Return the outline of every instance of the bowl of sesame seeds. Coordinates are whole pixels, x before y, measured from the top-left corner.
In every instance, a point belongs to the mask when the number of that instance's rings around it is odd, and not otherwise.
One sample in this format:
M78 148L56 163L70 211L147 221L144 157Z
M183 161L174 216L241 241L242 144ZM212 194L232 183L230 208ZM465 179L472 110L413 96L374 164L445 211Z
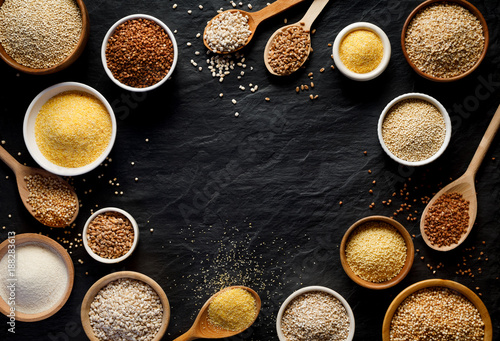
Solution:
M300 289L291 294L282 304L278 313L276 321L276 326L278 337L280 341L302 341L323 339L327 340L350 341L354 338L355 326L355 322L354 315L347 301L337 292L329 288L321 286L309 286Z
M88 173L100 165L110 153L116 137L117 125L113 110L107 100L98 91L87 85L75 82L67 82L54 85L44 90L33 99L26 112L23 125L23 134L26 146L31 156L41 167L50 172L62 176L74 176Z
M382 216L371 216L358 220L345 233L340 246L340 257L342 266L347 275L357 284L366 288L378 290L390 288L401 282L411 270L414 258L414 246L410 235L403 225L393 219Z
M387 104L383 110L378 122L378 138L383 149L389 157L401 164L408 166L421 166L431 163L444 153L451 138L452 127L450 118L447 111L441 103L431 96L420 93L409 93L397 97Z
M83 51L87 42L90 29L89 16L83 0L66 0L28 1L0 0L0 58L13 68L24 73L39 75L55 73L66 68L76 61ZM22 38L18 32L22 32Z
M97 261L108 264L117 263L127 259L133 252L137 246L139 237L139 229L136 220L127 212L121 209L113 207L109 207L98 210L89 217L84 227L82 234L83 244L88 254Z
M422 3L411 12L404 24L401 35L401 45L404 56L408 63L415 72L426 79L438 82L449 82L461 79L472 73L480 65L486 54L489 43L489 35L486 21L479 10L469 2L462 0L427 0Z
M159 87L170 78L174 71L178 57L178 47L173 33L162 21L152 16L144 14L134 14L122 18L112 25L104 38L101 49L101 58L105 72L114 83L127 91L140 92L150 91Z
M383 341L409 340L472 340L491 341L493 332L491 319L486 307L479 297L472 290L461 284L450 280L438 279L430 279L415 283L404 290L394 298L385 315L382 330Z
M332 54L336 67L347 77L353 80L360 81L369 81L381 75L388 65L391 57L391 47L389 39L383 30L376 25L366 22L358 22L349 25L339 32L334 42L333 47Z

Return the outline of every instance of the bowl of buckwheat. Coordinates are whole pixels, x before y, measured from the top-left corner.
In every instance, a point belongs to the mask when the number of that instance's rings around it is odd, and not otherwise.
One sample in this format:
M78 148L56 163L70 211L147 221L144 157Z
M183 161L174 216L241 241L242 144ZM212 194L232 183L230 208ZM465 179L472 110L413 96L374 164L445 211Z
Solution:
M128 91L143 92L155 89L164 83L173 74L178 58L178 47L172 31L160 20L152 16L144 14L133 14L118 20L108 31L103 41L101 49L101 59L106 73L115 84Z
M100 262L109 264L121 262L130 256L137 246L139 237L139 230L138 225L134 218L127 212L121 209L113 207L108 207L97 211L89 217L84 227L82 235L83 243L86 250L91 257Z

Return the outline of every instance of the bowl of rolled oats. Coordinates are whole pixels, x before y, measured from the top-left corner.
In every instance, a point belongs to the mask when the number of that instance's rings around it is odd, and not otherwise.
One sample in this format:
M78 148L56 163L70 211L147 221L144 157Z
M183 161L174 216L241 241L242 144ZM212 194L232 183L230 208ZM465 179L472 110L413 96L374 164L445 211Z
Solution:
M137 272L127 271L122 271L109 274L98 280L87 292L83 300L81 310L81 319L84 330L87 336L91 341L111 340L123 340L125 335L127 340L156 341L161 340L168 326L170 318L170 306L167 296L159 284L148 276Z
M489 43L489 36L487 24L480 11L472 4L463 0L427 0L415 8L408 17L402 29L401 38L402 51L407 61L417 74L427 79L438 82L447 82L459 80L470 74L480 65L486 54Z
M83 230L82 237L84 246L88 254L97 261L108 264L121 262L130 256L137 246L139 237L139 230L138 225L134 218L127 212L121 209L113 207L109 207L98 210L90 216L85 225Z
M337 292L329 288L321 286L309 286L300 289L291 294L282 304L278 313L276 321L276 327L279 341L304 340L328 340L349 341L353 340L355 331L355 324L354 315L347 301Z

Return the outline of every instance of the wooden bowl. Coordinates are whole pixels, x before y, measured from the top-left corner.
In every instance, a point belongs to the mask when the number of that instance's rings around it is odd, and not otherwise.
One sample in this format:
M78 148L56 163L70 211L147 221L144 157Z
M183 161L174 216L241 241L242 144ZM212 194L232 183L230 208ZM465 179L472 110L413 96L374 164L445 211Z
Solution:
M405 58L409 64L415 71L419 75L427 79L438 82L452 82L463 78L470 74L478 67L485 57L489 43L489 36L488 27L486 21L479 10L472 4L464 0L427 0L416 7L410 14L404 24L401 35L401 40L402 50ZM419 12L426 7L437 2L443 2L454 3L463 7L470 11L473 15L477 17L480 22L483 29L484 39L484 48L480 57L473 67L464 73L454 77L446 78L441 78L433 76L423 72L414 65L411 61L406 50L405 43L405 38L408 27L410 23L418 12Z
M412 266L414 259L414 246L410 235L406 229L398 222L390 218L382 216L370 216L359 220L350 227L345 233L340 246L340 257L342 266L347 275L357 284L366 288L378 290L390 288L403 280L409 272ZM400 272L393 278L385 282L377 283L365 280L356 275L350 267L349 267L346 256L346 245L353 231L361 225L371 221L380 221L392 225L401 234L406 244L407 249L406 256L406 261Z
M161 326L158 332L152 340L153 341L157 341L161 340L168 326L170 318L170 307L168 299L165 293L159 284L149 277L140 273L131 271L122 271L118 272L112 273L103 277L93 284L91 288L87 292L83 300L81 308L81 319L84 330L88 338L92 341L102 341L94 335L93 330L90 324L89 313L91 304L99 291L109 283L122 278L132 279L141 281L152 287L158 295L163 307L163 317Z
M60 63L49 68L39 69L28 67L20 64L7 54L1 43L0 46L0 58L13 68L24 73L36 75L40 75L51 74L62 70L66 68L79 58L82 53L87 43L90 30L89 15L83 0L75 0L82 14L82 31L78 42L73 52L69 55ZM4 2L4 0L0 0L0 7Z
M48 248L60 256L65 264L68 272L68 286L64 295L58 303L48 310L40 313L32 314L28 314L15 311L15 320L25 322L34 322L43 320L53 315L61 309L68 299L72 290L74 281L74 268L72 260L65 248L51 238L39 234L31 233L20 234L11 236L11 232L9 232L9 236L5 241L0 244L0 260L6 255L9 250L16 250L10 245L15 245L16 248L24 244L40 244ZM10 307L0 296L0 312L9 317L10 312ZM12 242L13 239L15 243Z
M485 332L484 341L492 341L492 324L490 316L487 309L482 301L475 293L465 286L454 281L439 279L430 279L415 283L402 291L391 303L385 315L382 330L382 337L383 341L390 341L390 325L394 314L401 303L410 295L419 290L430 287L442 287L454 290L465 296L478 310L485 325Z

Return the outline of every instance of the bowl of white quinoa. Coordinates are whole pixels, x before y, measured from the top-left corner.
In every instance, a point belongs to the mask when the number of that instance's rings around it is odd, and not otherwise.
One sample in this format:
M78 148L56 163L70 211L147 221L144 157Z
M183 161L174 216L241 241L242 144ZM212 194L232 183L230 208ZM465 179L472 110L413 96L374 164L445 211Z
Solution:
M449 82L461 79L472 73L481 63L485 56L489 45L489 34L486 21L479 10L469 2L462 0L427 0L416 7L410 14L404 24L401 35L401 45L404 56L408 63L415 72L426 79L438 82Z
M44 90L33 99L26 112L23 125L23 137L28 150L33 159L43 168L51 173L63 176L75 176L87 173L101 165L111 151L116 137L117 129L116 119L112 108L108 101L98 91L87 85L75 82L66 82L54 85Z
M408 93L397 97L387 104L380 116L378 123L378 138L383 149L389 157L401 164L408 166L421 166L431 163L444 153L450 141L452 129L451 122L448 112L441 103L431 96L420 93Z
M277 334L280 341L301 341L334 339L340 341L350 341L354 338L355 326L354 314L347 301L337 292L329 288L321 286L309 286L300 289L291 294L282 304L278 313L276 323Z
M24 73L39 75L50 74L63 70L75 62L82 53L87 43L90 30L89 15L83 0L54 0L38 1L32 0L20 2L15 0L0 0L0 58L13 68ZM19 31L23 33L20 39Z
M141 273L130 271L121 271L112 273L101 278L90 287L83 300L81 308L81 321L85 332L90 341L113 340L122 340L125 335L130 339L145 341L156 341L161 340L168 326L170 318L170 307L168 298L159 284L151 278Z
M413 340L471 340L492 341L493 330L491 318L485 305L475 293L467 287L454 281L442 279L430 279L421 281L409 286L394 298L385 315L382 328L382 341Z

